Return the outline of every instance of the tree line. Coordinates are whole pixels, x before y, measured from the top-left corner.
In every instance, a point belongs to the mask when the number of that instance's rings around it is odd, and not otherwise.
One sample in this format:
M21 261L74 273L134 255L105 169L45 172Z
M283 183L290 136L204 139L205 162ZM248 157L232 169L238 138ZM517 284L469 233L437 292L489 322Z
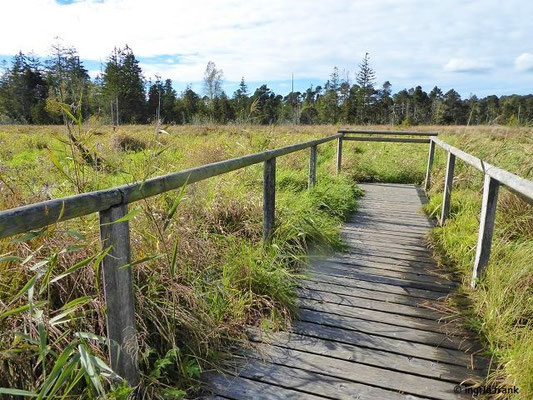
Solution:
M63 115L55 105L59 102L77 107L84 118L94 117L105 123L119 124L140 123L180 124L199 123L251 123L262 124L285 123L308 124L403 124L407 125L428 124L494 124L527 125L533 123L533 95L488 96L480 99L474 95L463 99L453 88L445 93L436 86L428 93L419 86L393 93L389 80L377 87L374 71L371 67L368 52L357 67L354 83L335 67L325 85L311 86L303 92L293 90L285 96L277 94L265 84L251 92L243 77L237 89L230 97L222 89L223 71L210 61L206 68L203 79L203 93L197 93L189 86L178 95L170 79L146 79L131 47L115 48L108 57L101 72L95 79L91 79L76 49L58 43L53 45L49 55L44 61L21 52L14 56L10 63L4 62L0 79L0 123L54 124L62 122Z

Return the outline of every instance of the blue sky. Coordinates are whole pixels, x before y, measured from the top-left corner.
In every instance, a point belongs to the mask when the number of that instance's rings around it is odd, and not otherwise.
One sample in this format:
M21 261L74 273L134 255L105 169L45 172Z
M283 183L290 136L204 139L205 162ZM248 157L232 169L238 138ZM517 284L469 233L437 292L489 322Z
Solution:
M3 5L4 15L22 17L4 19L0 27L0 36L10 39L0 41L0 58L8 58L20 50L45 56L56 37L77 48L92 76L96 74L114 46L129 45L139 59L147 79L157 75L174 80L176 89L182 90L188 83L201 92L201 81L207 62L213 60L224 72L224 88L231 95L243 75L252 90L264 82L281 95L290 91L291 76L294 72L296 90L304 90L311 85L324 84L335 66L352 81L358 64L365 52L369 52L379 86L387 79L392 83L394 92L420 84L428 92L436 84L445 91L453 87L464 96L496 94L533 94L533 1L502 0L337 0L333 2L321 0L245 0L194 0L16 0Z

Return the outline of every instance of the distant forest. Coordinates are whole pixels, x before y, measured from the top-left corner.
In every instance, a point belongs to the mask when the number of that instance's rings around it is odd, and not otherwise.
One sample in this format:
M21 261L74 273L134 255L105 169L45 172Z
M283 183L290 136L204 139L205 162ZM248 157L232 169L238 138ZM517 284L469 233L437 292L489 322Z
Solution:
M115 48L106 61L102 73L92 81L75 48L56 44L51 47L50 57L43 61L31 55L19 53L9 62L4 61L0 79L0 123L45 124L62 124L62 114L57 106L59 101L81 111L84 119L93 118L105 123L121 124L140 123L183 124L192 123L249 123L262 124L285 123L310 124L402 124L406 125L429 124L488 124L529 125L533 123L533 95L490 96L482 98L474 96L463 99L453 88L445 93L436 86L427 94L420 86L392 93L389 81L377 86L367 53L358 66L355 83L343 78L336 66L324 86L309 87L305 92L292 92L285 96L276 94L265 84L251 92L243 78L237 90L230 96L222 90L223 73L213 62L209 62L205 71L203 93L196 93L189 87L179 94L174 89L171 80L157 77L153 81L146 79L131 48Z

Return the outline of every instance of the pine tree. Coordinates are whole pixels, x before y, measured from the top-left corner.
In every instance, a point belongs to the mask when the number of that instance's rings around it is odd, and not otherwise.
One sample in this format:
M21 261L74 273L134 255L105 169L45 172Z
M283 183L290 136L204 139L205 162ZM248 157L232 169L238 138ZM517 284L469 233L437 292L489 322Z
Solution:
M370 67L369 58L369 53L367 52L359 66L359 70L356 76L356 81L360 88L360 110L359 117L361 122L369 122L372 116L370 115L369 111L372 99L375 92L374 88L375 78L375 71Z

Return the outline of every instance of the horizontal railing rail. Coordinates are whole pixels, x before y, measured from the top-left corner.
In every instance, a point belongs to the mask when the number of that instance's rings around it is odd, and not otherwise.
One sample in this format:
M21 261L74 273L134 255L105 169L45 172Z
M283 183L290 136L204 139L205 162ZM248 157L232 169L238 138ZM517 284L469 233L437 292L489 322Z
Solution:
M529 204L533 204L533 181L518 176L503 169L494 166L474 156L456 148L437 138L431 137L430 142L425 184L425 191L430 188L430 174L434 158L435 144L448 152L441 214L439 223L443 226L449 215L451 204L451 198L456 157L480 171L484 174L484 182L479 231L471 282L471 286L475 287L489 261L496 214L499 186L503 185L516 194Z
M337 139L337 172L340 168L342 134L336 134L324 138L313 140L201 166L127 185L28 205L0 212L0 238L4 238L44 227L63 221L99 212L101 249L110 249L102 261L103 282L106 306L107 335L109 342L109 352L112 369L134 387L139 381L139 372L137 362L138 345L135 321L135 310L132 273L130 268L122 268L131 263L130 235L128 218L124 218L128 212L128 204L207 179L259 163L264 162L263 185L263 238L267 243L271 240L274 229L275 217L275 190L276 158L305 149L310 148L308 187L312 187L316 184L317 146Z
M123 186L46 201L3 211L0 212L0 238L11 236L40 228L59 222L105 210L120 204L127 204L137 201L181 187L186 183L190 184L262 162L281 156L340 138L341 133L324 138L310 141L218 162L197 167Z
M438 132L433 132L411 131L402 131L382 130L376 131L378 130L346 130L340 129L342 130L338 130L338 133L348 134L355 133L359 134L378 135L378 134L391 135L426 136L438 136Z

